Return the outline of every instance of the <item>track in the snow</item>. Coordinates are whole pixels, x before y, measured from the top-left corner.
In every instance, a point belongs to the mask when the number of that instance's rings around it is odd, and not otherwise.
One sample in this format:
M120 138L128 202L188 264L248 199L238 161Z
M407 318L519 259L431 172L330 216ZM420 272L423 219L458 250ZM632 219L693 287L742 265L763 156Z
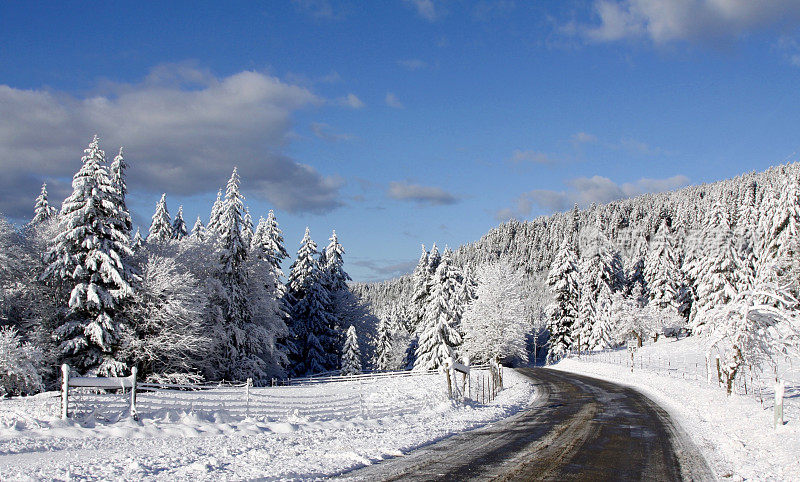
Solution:
M529 409L506 420L484 428L460 434L414 451L407 455L348 473L341 477L352 480L504 480L713 480L714 476L696 448L662 408L634 389L589 377L540 368L526 368L518 371L533 380L539 395Z

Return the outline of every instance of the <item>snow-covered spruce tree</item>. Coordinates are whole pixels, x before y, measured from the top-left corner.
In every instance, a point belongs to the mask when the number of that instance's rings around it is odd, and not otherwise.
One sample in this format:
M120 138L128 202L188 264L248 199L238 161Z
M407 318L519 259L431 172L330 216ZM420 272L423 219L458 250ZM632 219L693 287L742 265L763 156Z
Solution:
M138 250L143 246L145 242L142 236L141 236L139 228L137 227L136 233L134 235L131 242L132 247L134 250Z
M169 241L172 237L172 226L166 202L166 194L164 193L156 204L156 208L152 220L147 239L148 243Z
M360 351L355 326L350 326L346 332L345 340L342 351L341 375L355 375L360 374L362 369L361 360L361 353Z
M615 324L617 320L614 317L612 302L613 294L608 286L602 285L601 290L596 302L595 309L595 321L592 326L588 345L593 349L607 349L613 347L615 343L613 338L615 331Z
M648 288L649 300L660 308L671 307L677 312L680 306L679 295L681 288L680 283L681 275L678 256L675 250L669 225L664 220L658 229L654 238L645 263L644 275Z
M125 176L125 172L128 166L124 159L122 146L120 148L119 153L114 159L109 168L111 182L115 192L116 200L119 206L118 211L120 217L120 221L124 224L126 233L130 233L132 226L131 217L126 203L127 187Z
M773 276L777 276L781 284L788 284L794 296L800 296L797 281L800 276L800 217L800 182L796 173L782 178L777 192L773 192L765 201L761 211L759 231L762 239L758 269L766 272L757 274L764 279Z
M188 235L187 228L183 216L183 208L181 204L173 221L172 228L172 238L179 241Z
M43 361L43 356L39 349L30 343L23 342L16 329L4 325L0 330L0 399L10 396L27 395L34 394L44 390L41 373Z
M256 381L264 381L275 374L275 367L270 367L268 354L265 350L273 344L274 334L270 333L264 322L257 319L257 315L266 315L258 310L252 310L251 292L252 288L247 270L248 252L241 235L243 219L243 197L240 192L240 180L235 167L227 184L225 200L220 215L218 231L220 293L223 323L220 329L218 359L219 372L222 377L228 379L239 379L252 378ZM274 311L266 314L277 325Z
M224 208L223 191L219 188L215 202L213 203L208 223L207 228L208 233L215 236L217 233L219 227L221 214Z
M40 194L36 199L34 209L34 215L31 224L39 224L53 217L56 213L56 209L49 204L47 191L46 187L46 183L43 183Z
M377 370L381 371L385 371L393 369L393 354L394 350L392 342L392 333L389 321L386 316L379 317L378 332L378 338L376 344L375 354L376 358L374 363Z
M441 257L433 277L432 290L421 325L418 329L419 339L414 366L414 370L428 370L435 369L443 365L445 361L454 356L454 349L462 343L462 334L457 330L454 303L456 295L450 256Z
M202 242L206 240L207 236L207 232L205 227L199 215L190 233L190 238L196 241Z
M647 245L645 239L640 236L635 242L635 246L632 253L627 259L627 263L624 270L626 282L625 292L630 295L633 291L638 290L643 293L647 292L647 285L644 272L645 271L647 255Z
M243 220L242 231L242 238L246 246L250 246L253 239L254 233L254 228L252 218L249 211L249 208L245 207L245 211Z
M281 231L279 227L273 210L270 210L266 219L261 218L254 234L251 244L251 249L255 249L256 244L259 247L265 260L273 266L275 272L281 277L284 276L280 266L283 261L289 257L284 245L284 239Z
M116 358L119 329L116 317L122 303L133 294L130 282L130 270L125 261L132 255L129 238L118 211L119 207L115 201L116 193L104 167L105 157L96 135L82 158L82 166L73 179L73 193L63 202L59 218L59 233L55 238L48 253L49 264L42 277L59 284L70 291L67 316L54 332L59 342L59 351L63 360L81 371L114 376L122 373L127 367Z
M709 311L716 307L725 305L735 298L740 285L739 272L740 260L724 205L718 200L713 206L708 219L699 238L703 244L701 250L702 256L694 258L688 267L689 274L695 281L695 291L697 298L692 307L691 329L694 334L700 334L706 329L705 324L713 319L706 316Z
M512 359L523 363L527 363L526 339L530 326L526 318L526 312L523 274L515 269L507 262L501 261L478 268L477 298L469 305L464 313L461 326L464 332L464 340L461 350L467 353L472 361L484 363L496 358L505 359Z
M325 352L324 346L331 346L337 338L330 328L332 319L326 309L330 304L327 291L322 284L322 272L318 264L316 243L310 238L310 231L307 227L295 260L290 268L287 296L291 302L292 333L294 338L295 352L290 355L290 359L293 363L293 372L297 375L313 374L332 369L330 353Z
M578 269L576 256L572 250L572 244L569 239L565 239L551 266L547 279L547 283L553 296L553 302L547 309L548 322L547 327L550 334L547 359L548 363L556 361L565 355L571 347L573 342L572 335L573 327L579 316L580 287L579 283L580 275Z
M422 253L412 275L412 298L411 302L413 309L412 314L408 328L409 332L415 333L424 316L425 308L430 294L431 280L432 276L428 268L428 260L429 256L423 244L422 247Z

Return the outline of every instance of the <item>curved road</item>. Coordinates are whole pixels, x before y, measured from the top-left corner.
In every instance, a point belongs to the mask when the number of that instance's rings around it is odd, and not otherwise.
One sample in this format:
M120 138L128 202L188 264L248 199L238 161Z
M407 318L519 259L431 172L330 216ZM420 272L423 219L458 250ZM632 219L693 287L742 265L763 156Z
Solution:
M505 420L480 429L455 435L440 442L415 450L408 455L344 474L343 478L351 480L616 480L715 480L714 476L694 445L662 408L645 396L631 388L584 376L542 368L525 368L517 370L532 379L539 394L529 409Z

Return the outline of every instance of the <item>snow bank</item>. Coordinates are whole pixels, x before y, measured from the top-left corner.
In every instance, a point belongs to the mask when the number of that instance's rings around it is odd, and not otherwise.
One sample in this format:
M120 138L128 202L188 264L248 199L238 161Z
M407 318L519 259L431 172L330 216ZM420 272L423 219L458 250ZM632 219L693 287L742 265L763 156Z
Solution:
M734 395L727 397L724 390L703 380L686 379L666 375L663 371L636 367L632 373L629 367L596 361L602 357L595 355L580 360L572 358L563 360L552 368L600 378L634 387L666 409L700 449L718 477L727 479L782 480L796 480L800 470L800 394L796 391L788 392L785 401L785 426L773 429L773 398L765 396L763 403L755 396ZM667 340L639 349L639 356L662 360L672 359L672 366L686 365L686 360L705 360L699 345L693 337L678 341Z
M434 442L455 433L476 428L512 415L528 405L534 397L533 386L512 370L506 370L506 389L489 405L459 405L446 398L442 377L428 376L271 389L274 397L280 396L284 415L251 413L251 417L245 417L220 407L189 410L161 408L143 412L141 419L99 417L96 412L77 421L57 419L59 403L55 393L0 401L0 480L66 479L70 478L196 480L267 478L313 478L333 475L388 458L400 456L417 447ZM359 399L390 401L392 409L353 412L349 403L338 406L330 400L349 400L343 394L360 391ZM325 412L303 411L299 407L286 412L289 406L308 407L327 401Z

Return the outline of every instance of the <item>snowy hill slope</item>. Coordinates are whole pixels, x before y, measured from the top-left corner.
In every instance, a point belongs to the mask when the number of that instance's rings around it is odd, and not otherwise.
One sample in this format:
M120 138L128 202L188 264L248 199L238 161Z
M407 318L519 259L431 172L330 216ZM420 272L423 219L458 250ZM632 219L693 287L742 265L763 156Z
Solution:
M144 478L160 480L203 480L269 478L312 478L332 475L391 457L399 456L416 447L505 418L527 406L534 398L533 387L521 376L508 369L505 389L494 402L485 406L456 404L448 400L442 376L426 376L269 389L253 389L254 393L270 391L282 400L272 413L252 413L248 419L235 410L227 410L223 396L212 406L178 407L143 411L140 422L125 417L116 422L103 421L96 414L79 421L62 421L57 416L59 403L53 392L23 398L0 400L0 480L67 479L71 478L136 480ZM354 391L362 393L365 400L382 399L388 408L381 411L353 411L349 399ZM327 405L323 411L302 410L315 405Z

